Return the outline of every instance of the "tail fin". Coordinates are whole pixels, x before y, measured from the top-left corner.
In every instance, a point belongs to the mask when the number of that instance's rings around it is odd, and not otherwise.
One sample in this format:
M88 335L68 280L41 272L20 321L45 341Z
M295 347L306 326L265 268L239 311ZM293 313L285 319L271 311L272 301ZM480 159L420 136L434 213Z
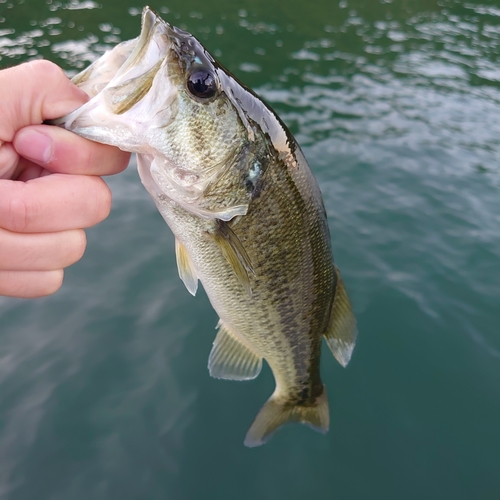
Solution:
M244 444L249 447L254 447L259 446L267 442L275 431L284 424L291 422L297 422L302 423L321 433L326 433L329 429L329 410L327 394L325 386L323 386L323 392L312 405L308 406L300 405L295 405L274 395L264 404L247 433Z

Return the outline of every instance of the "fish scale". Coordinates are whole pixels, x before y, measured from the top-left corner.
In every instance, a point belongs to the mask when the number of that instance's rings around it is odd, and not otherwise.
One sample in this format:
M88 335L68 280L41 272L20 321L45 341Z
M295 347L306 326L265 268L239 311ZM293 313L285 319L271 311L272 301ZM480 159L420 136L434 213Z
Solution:
M200 280L221 320L209 359L209 372L213 377L246 381L259 375L263 359L269 364L276 382L275 391L259 412L245 439L246 446L258 446L267 441L276 429L288 422L301 422L323 433L329 429L329 411L326 391L320 376L320 355L323 336L336 359L344 366L349 362L357 334L356 322L338 270L333 262L328 225L320 190L295 139L272 110L216 61L193 36L166 23L147 7L143 12L142 31L138 39L120 44L74 79L84 89L92 89L92 100L57 122L82 136L137 153L140 178L176 238L176 252L179 274L190 293L195 294Z

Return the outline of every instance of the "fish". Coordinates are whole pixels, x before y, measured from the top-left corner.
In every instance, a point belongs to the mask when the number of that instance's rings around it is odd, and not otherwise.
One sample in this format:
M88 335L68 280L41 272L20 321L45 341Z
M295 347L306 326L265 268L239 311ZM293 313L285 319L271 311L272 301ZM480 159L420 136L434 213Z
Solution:
M333 260L329 227L320 189L297 142L277 114L210 54L194 36L165 22L150 7L145 7L142 16L142 28L139 37L119 44L72 79L91 97L87 103L54 123L88 139L136 153L140 178L174 235L178 272L188 291L195 296L200 281L220 319L208 362L211 377L233 380L250 380L258 376L265 360L273 373L276 385L274 392L258 413L246 435L244 445L254 447L266 443L276 430L288 422L303 423L322 433L328 432L330 421L327 392L320 376L320 356L323 337L336 360L345 367L351 358L357 335L356 319L338 269Z

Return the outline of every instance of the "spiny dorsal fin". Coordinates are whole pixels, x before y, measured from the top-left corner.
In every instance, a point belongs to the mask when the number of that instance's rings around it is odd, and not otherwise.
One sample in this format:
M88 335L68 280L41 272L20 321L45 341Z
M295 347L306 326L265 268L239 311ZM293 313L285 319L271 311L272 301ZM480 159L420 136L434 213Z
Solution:
M193 265L190 257L184 245L176 238L175 241L175 247L177 263L178 270L179 276L184 283L188 291L194 296L196 293L198 285L198 277L195 269Z
M337 278L336 288L331 313L329 326L324 334L328 346L339 363L344 367L349 363L354 348L357 335L357 330L356 321L338 269L335 265L335 271Z
M244 444L249 447L254 447L259 446L267 442L278 428L287 423L296 422L302 423L321 433L326 433L329 428L329 410L327 394L325 386L323 386L323 393L311 404L306 406L287 401L274 395L266 402L257 415L246 436Z
M209 358L208 366L211 377L218 378L236 380L248 380L257 377L261 370L262 366L262 358L258 356L247 347L220 321L218 325L219 329L216 337Z
M218 226L216 231L213 236L223 255L235 273L238 279L246 291L251 295L251 291L249 279L249 273L255 274L248 256L244 247L234 232L226 222L222 221L218 221Z

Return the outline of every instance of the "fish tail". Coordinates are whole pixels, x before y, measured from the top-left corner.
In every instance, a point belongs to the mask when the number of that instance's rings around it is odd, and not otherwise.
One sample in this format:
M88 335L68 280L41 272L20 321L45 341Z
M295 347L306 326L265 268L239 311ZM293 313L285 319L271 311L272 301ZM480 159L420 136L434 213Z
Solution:
M281 397L276 397L274 393L269 400L264 404L247 433L244 444L249 447L254 447L259 446L267 442L275 431L284 424L294 422L302 423L321 433L326 433L329 428L329 410L327 394L325 386L323 386L323 393L312 403L302 404L298 404L286 400Z

